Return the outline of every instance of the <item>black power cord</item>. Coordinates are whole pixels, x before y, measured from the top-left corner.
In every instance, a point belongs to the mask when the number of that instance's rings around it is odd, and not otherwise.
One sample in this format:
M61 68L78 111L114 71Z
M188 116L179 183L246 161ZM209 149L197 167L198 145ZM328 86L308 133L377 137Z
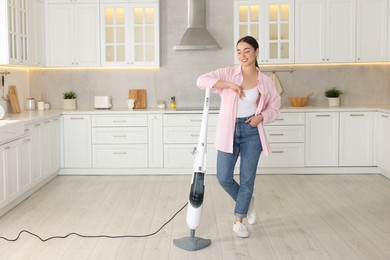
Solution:
M187 206L188 202L180 209L166 222L156 231L155 232L144 235L120 235L116 236L106 235L84 235L74 232L68 234L63 236L54 236L43 239L38 235L27 230L23 230L19 232L19 233L15 239L11 239L1 236L0 235L0 239L7 240L5 241L13 242L17 241L20 237L22 233L26 233L36 237L43 242L46 242L53 239L63 239L68 237L72 235L78 236L84 238L109 238L113 239L120 238L140 238L152 236L156 234L160 231L169 223Z

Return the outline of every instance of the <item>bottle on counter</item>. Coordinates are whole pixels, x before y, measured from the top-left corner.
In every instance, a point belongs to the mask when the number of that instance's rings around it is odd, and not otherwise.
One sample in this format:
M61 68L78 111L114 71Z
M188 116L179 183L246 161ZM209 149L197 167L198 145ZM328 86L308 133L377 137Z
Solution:
M171 99L170 108L172 109L176 109L176 103L175 96L172 96Z

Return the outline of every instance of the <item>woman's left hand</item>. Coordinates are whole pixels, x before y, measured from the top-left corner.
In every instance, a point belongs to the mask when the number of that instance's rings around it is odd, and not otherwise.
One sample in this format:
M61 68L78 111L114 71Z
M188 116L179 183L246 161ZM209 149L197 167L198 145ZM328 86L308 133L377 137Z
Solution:
M263 121L263 117L260 113L259 115L256 115L246 120L245 123L249 123L252 127L256 127L259 123Z

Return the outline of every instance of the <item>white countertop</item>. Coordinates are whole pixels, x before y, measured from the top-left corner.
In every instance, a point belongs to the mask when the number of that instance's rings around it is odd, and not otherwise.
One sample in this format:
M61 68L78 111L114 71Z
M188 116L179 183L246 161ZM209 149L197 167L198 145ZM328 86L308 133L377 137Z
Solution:
M140 113L147 114L176 114L203 113L202 108L187 108L165 109L150 108L152 109L107 109L109 110L94 109L61 110L53 109L41 111L36 110L32 111L23 111L18 114L6 114L4 118L6 120L22 121L26 124L62 115L83 114L95 115L96 114L136 114ZM360 111L377 111L390 113L390 105L385 105L381 106L369 106L339 107L313 107L309 106L300 108L296 107L281 107L281 113L296 112L337 112ZM218 108L210 108L210 114L218 114Z

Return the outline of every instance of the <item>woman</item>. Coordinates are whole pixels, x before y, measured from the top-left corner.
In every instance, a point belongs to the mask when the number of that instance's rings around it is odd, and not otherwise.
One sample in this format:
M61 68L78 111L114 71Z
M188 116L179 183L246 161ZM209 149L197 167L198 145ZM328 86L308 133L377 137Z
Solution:
M247 36L240 39L236 46L238 59L241 65L223 68L199 76L197 83L198 87L202 89L210 88L214 92L220 94L221 102L216 135L215 145L218 151L217 158L217 178L220 184L235 202L233 231L240 237L249 237L249 232L242 222L246 216L249 224L254 224L256 220L253 192L258 162L261 152L267 155L271 152L266 139L263 125L272 122L279 116L280 98L270 78L260 72L257 61L257 57L259 53L259 47L255 38ZM240 154L240 184L234 180L234 167Z

